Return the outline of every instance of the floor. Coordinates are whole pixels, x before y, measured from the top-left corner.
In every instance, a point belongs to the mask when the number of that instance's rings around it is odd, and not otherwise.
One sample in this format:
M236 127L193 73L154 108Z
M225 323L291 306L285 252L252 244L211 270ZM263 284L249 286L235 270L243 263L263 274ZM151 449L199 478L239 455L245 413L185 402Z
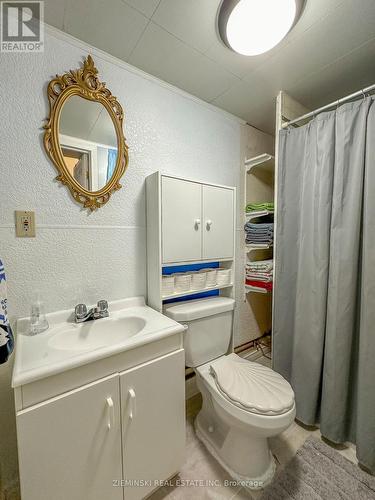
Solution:
M193 424L195 416L199 412L201 405L201 397L199 393L189 400L187 406L187 427L186 460L179 474L171 481L172 485L158 490L151 496L149 500L160 500L164 499L173 500L181 499L192 500L225 500L260 499L261 491L249 493L239 486L230 483L231 478L211 456L200 442L195 435ZM306 428L294 422L284 433L270 440L271 448L276 460L278 469L280 469L291 459L307 438L311 435L321 438L319 430L315 428ZM357 463L354 444L347 447L335 447L339 452L352 462ZM260 356L255 361L269 366L270 360L264 356ZM176 482L180 483L176 487Z
M261 496L261 491L250 494L244 489L231 483L231 479L221 466L215 461L200 442L195 435L193 424L195 417L201 408L201 397L200 393L187 401L187 428L186 451L186 461L180 472L180 474L171 480L171 485L158 490L147 500L176 500L180 499L187 500L258 500ZM279 470L291 459L307 438L311 435L321 438L319 430L314 428L305 428L295 422L283 433L269 441ZM244 357L270 367L267 348L262 356L253 352L245 353ZM357 463L354 444L347 447L335 447L341 454L354 463ZM20 500L18 488L5 494L5 500ZM175 485L178 480L179 486Z

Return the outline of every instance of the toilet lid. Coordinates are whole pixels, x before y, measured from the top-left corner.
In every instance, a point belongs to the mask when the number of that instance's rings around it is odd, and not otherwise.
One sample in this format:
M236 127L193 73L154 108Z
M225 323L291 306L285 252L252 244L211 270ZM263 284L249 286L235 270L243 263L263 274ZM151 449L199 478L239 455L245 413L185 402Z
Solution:
M271 369L259 364L242 358L235 354L230 354L221 358L210 364L210 373L214 377L217 387L222 394L234 404L249 412L267 415L278 415L288 411L294 406L294 393L291 386L282 376Z

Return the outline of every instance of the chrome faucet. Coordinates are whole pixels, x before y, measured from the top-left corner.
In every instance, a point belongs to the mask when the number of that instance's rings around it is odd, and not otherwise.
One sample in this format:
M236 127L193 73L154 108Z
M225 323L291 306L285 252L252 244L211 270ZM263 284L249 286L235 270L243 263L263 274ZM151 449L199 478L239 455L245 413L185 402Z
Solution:
M97 306L92 308L88 310L86 304L79 304L75 306L75 322L80 323L91 320L94 320L110 316L109 315L108 306L108 302L105 300L101 300L97 302Z

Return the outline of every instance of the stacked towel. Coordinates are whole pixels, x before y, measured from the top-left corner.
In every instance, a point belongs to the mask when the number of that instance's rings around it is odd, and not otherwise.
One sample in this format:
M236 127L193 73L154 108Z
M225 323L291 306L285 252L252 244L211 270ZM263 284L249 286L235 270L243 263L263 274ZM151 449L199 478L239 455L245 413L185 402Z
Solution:
M0 364L5 363L8 359L13 350L14 346L14 341L12 331L8 321L7 312L7 300L6 279L4 267L2 262L0 258Z
M246 285L248 285L257 288L261 291L261 290L272 291L273 287L273 283L271 282L262 282L255 280L250 280L246 279Z
M253 261L247 263L246 265L246 269L247 271L260 272L272 272L273 270L273 259L269 259L265 260Z
M247 222L244 227L246 234L246 244L264 244L273 245L273 234L274 226L273 222L271 223L259 223L255 224L250 222Z
M251 212L266 211L273 212L274 210L274 203L272 202L265 202L263 203L250 203L246 205L246 212L251 213Z
M271 283L273 275L273 260L271 259L266 260L249 262L248 262L246 266L246 280L261 282L261 284L267 283Z

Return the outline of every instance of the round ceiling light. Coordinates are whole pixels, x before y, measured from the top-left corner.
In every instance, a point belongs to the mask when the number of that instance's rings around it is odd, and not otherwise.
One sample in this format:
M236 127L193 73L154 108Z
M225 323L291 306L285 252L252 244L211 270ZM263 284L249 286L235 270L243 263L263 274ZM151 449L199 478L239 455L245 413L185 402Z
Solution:
M237 53L248 56L254 56L266 52L278 44L287 34L300 17L304 4L304 0L223 0L219 8L217 22L218 30L221 38L227 46Z

